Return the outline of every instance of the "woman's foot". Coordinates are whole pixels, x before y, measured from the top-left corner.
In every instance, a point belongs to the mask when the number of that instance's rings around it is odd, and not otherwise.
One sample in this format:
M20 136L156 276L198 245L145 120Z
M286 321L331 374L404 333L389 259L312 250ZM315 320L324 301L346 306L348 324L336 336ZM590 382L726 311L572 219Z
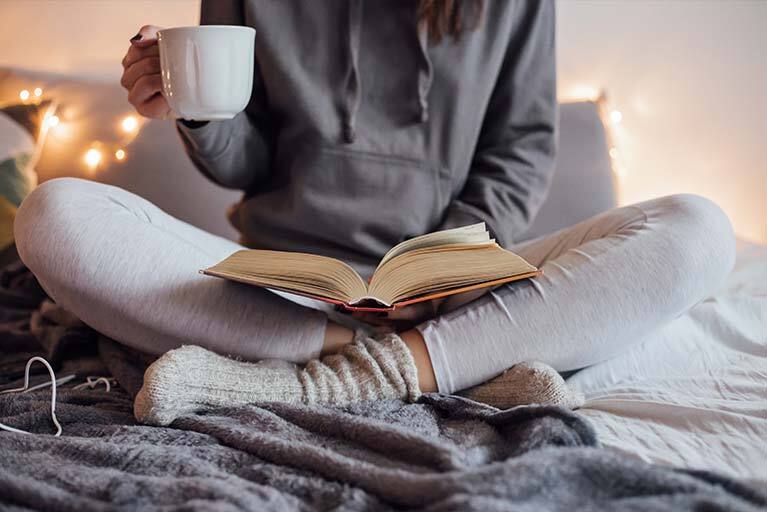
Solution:
M215 408L237 406L257 402L279 402L313 404L344 404L352 402L385 399L404 399L415 401L421 393L418 384L417 370L411 352L399 336L391 334L377 341L359 331L352 343L342 347L339 352L308 362L304 367L275 360L252 363L234 360L196 346L186 346L167 352L145 371L144 383L135 400L134 413L139 422L166 426L182 414Z
M532 404L553 405L573 409L580 407L584 402L583 394L570 388L559 373L550 366L540 362L524 362L513 366L502 374L484 383L459 393L461 396L502 409L506 409L515 406Z

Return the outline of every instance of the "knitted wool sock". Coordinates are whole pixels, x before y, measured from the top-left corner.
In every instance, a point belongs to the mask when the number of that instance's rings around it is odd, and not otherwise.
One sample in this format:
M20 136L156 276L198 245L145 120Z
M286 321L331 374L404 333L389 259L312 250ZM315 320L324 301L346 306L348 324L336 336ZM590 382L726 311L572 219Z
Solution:
M308 362L304 367L282 361L270 360L253 363L234 360L196 346L186 346L167 352L147 369L144 376L144 383L135 400L133 413L140 422L165 426L184 413L241 405L257 402L279 402L313 404L344 404L352 402L383 399L404 399L415 401L420 395L416 367L410 350L397 335L392 334L376 341L358 330L353 342L336 353Z
M583 405L584 397L582 393L571 389L558 372L548 365L540 362L524 362L513 366L497 377L477 386L463 391L457 394L501 409L507 409L514 406L532 404L554 405L574 409Z

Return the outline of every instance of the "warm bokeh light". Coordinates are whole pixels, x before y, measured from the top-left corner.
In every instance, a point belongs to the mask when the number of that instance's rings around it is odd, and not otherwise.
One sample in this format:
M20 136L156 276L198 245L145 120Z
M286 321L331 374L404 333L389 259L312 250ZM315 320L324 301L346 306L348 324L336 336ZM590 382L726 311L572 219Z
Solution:
M617 148L613 147L611 149L610 147L609 153L610 157L614 159L618 158L620 153L619 152Z
M127 133L131 133L135 131L138 127L138 119L134 116L130 115L125 117L121 122L121 126L123 130Z
M91 148L85 153L84 160L87 166L92 170L98 166L102 160L103 157L102 152L95 148Z
M75 124L65 121L62 116L49 116L45 122L49 136L56 140L52 143L62 147L62 145L71 143L75 139L76 131L74 130Z
M36 97L40 97L42 95L43 91L40 87L36 87L33 92Z
M116 160L121 161L123 161L126 157L127 156L125 151L122 149L118 149L115 153L114 155Z
M617 124L621 122L623 118L623 115L621 111L617 110L612 110L610 113L610 119L613 124Z
M20 91L19 96L22 101L26 101L28 100L30 96L30 92L27 90L25 89Z
M568 101L596 101L600 96L600 90L593 86L585 84L576 84L568 89L566 96L564 99Z

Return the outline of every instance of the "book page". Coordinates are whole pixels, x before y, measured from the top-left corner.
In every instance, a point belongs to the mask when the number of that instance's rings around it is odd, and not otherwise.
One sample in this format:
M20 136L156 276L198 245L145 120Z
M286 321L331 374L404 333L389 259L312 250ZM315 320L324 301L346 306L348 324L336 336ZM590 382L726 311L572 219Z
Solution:
M407 252L425 248L443 245L468 244L479 244L491 242L490 236L486 229L485 222L475 224L447 230L439 231L419 236L402 242L388 251L377 267L380 268L391 259Z
M456 244L444 246L428 247L404 253L379 266L370 283L369 294L380 298L382 302L389 304L423 295L472 286L487 282L528 275L536 273L538 269L519 256L502 248L493 242L482 244Z
M240 250L213 266L202 271L205 274L269 288L273 288L347 302L352 298L367 295L367 285L354 269L342 261L327 257L304 253L261 250Z

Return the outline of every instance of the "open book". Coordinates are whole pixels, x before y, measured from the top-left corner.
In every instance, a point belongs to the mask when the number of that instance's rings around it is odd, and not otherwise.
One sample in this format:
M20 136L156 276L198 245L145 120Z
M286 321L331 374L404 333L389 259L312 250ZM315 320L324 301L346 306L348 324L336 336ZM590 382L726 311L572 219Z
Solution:
M423 301L536 276L541 272L519 256L502 248L491 239L483 223L427 234L402 242L390 250L382 259L368 283L350 266L337 259L305 253L259 250L239 250L214 266L200 271L204 274L245 283L284 291L340 305L350 310L385 311Z

